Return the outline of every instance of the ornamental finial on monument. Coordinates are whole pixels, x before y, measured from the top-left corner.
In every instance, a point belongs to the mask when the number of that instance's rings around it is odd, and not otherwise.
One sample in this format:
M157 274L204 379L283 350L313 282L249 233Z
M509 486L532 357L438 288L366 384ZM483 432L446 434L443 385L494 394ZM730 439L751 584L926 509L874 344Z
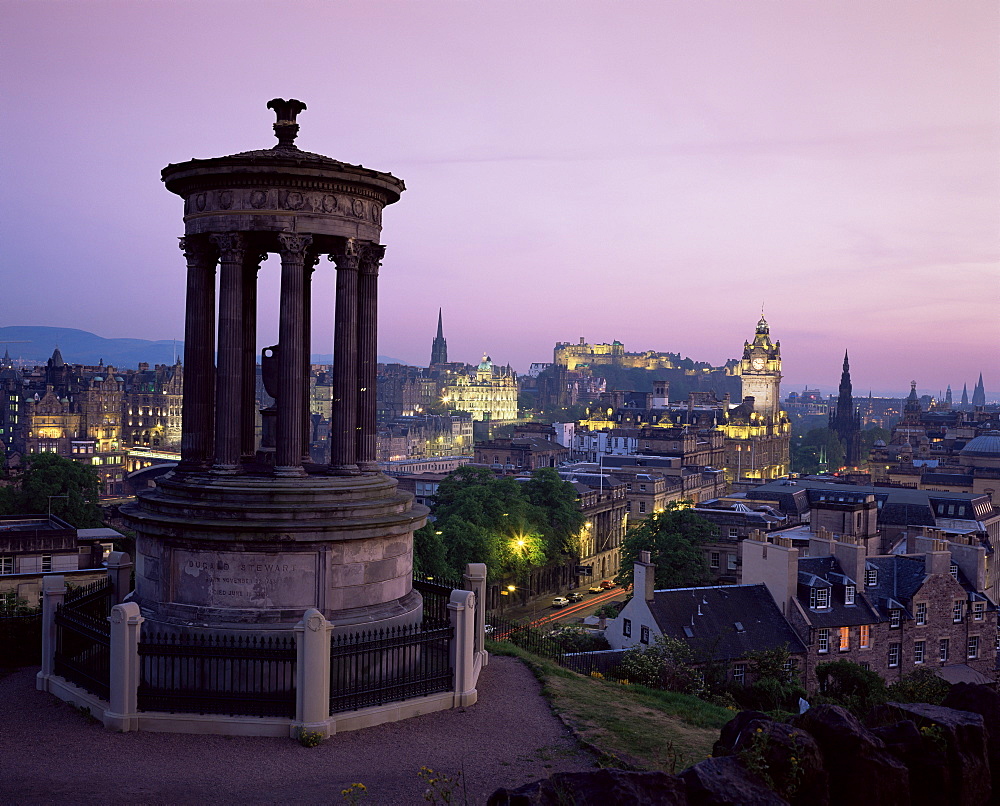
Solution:
M294 143L299 130L299 126L296 121L297 115L307 108L306 104L296 99L287 99L275 98L268 102L267 108L275 111L277 120L273 126L275 135L278 140L277 148L298 150Z

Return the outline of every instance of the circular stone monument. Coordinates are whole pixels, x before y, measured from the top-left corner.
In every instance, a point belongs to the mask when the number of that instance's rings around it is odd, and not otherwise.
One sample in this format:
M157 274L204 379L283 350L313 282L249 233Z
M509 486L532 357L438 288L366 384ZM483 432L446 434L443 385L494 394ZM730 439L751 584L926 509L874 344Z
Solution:
M301 101L276 99L267 105L277 113L276 147L166 166L162 173L167 189L184 198L185 234L180 243L187 261L182 460L174 470L122 511L136 535L136 583L132 598L153 625L222 631L290 629L308 608L318 608L340 632L413 623L421 619L422 600L411 584L413 532L426 522L427 511L377 469L375 443L377 278L384 249L379 243L383 207L397 201L405 185L394 176L299 150L295 145ZM315 465L308 458L310 333L312 309L333 315L335 336L330 465ZM256 441L257 354L256 349L257 276L269 252L280 257L279 343L263 351L263 381L275 403L262 411L263 439ZM336 272L336 305L310 298L311 275L332 263Z

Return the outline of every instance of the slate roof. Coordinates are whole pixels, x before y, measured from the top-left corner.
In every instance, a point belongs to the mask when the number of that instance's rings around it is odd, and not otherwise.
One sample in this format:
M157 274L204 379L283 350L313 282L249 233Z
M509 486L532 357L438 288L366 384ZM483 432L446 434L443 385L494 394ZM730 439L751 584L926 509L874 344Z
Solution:
M709 655L713 661L744 658L751 652L777 648L787 645L792 653L805 653L805 647L781 613L764 584L673 589L654 591L654 599L647 604L656 624L665 635L686 641L698 655Z
M798 564L798 582L797 597L804 611L808 613L811 624L815 627L835 627L877 623L886 619L872 604L865 594L864 581L853 580L846 576L838 561L832 555L827 557L801 558ZM831 587L830 607L821 609L810 608L809 587ZM852 606L844 603L844 588L846 584L854 584L856 588L855 602Z

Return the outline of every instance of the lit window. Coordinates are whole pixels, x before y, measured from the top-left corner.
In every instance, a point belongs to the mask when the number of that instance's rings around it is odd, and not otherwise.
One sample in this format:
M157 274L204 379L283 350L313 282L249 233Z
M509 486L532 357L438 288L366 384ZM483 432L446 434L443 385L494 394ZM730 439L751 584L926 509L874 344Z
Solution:
M745 683L746 665L741 663L739 664L735 664L733 668L733 679L735 683L742 685Z
M973 619L975 621L981 621L984 619L985 607L985 603L978 601L972 603Z
M953 602L953 623L958 623L962 622L963 618L963 603L960 599Z
M623 636L630 637L632 632L631 628L632 624L630 619L623 619L623 624L622 628L623 632Z
M915 624L919 626L927 624L927 607L926 603L917 603L915 607Z
M818 653L829 653L829 646L830 632L828 628L820 628L817 632Z
M916 641L914 644L914 664L923 664L925 656L925 641Z
M845 588L845 605L853 605L855 602L855 594L856 590L854 585L847 585Z
M893 643L889 645L888 654L888 667L898 667L900 663L900 649L901 645L898 643Z
M939 660L943 663L948 661L949 657L949 639L945 638L940 640L939 645Z
M970 636L968 640L967 651L967 659L974 659L978 658L979 646L979 636Z
M850 650L850 628L845 626L839 628L839 646L838 648L840 652L845 652Z
M859 630L859 647L866 649L870 647L870 629L869 625L860 625Z

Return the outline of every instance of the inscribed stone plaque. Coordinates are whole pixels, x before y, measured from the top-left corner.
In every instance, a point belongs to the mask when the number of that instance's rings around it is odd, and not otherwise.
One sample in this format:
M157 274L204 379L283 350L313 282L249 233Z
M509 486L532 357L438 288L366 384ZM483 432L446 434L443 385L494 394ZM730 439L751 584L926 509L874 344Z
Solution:
M277 554L173 550L174 583L174 602L212 607L255 608L311 607L316 605L316 588L317 554L285 553Z

